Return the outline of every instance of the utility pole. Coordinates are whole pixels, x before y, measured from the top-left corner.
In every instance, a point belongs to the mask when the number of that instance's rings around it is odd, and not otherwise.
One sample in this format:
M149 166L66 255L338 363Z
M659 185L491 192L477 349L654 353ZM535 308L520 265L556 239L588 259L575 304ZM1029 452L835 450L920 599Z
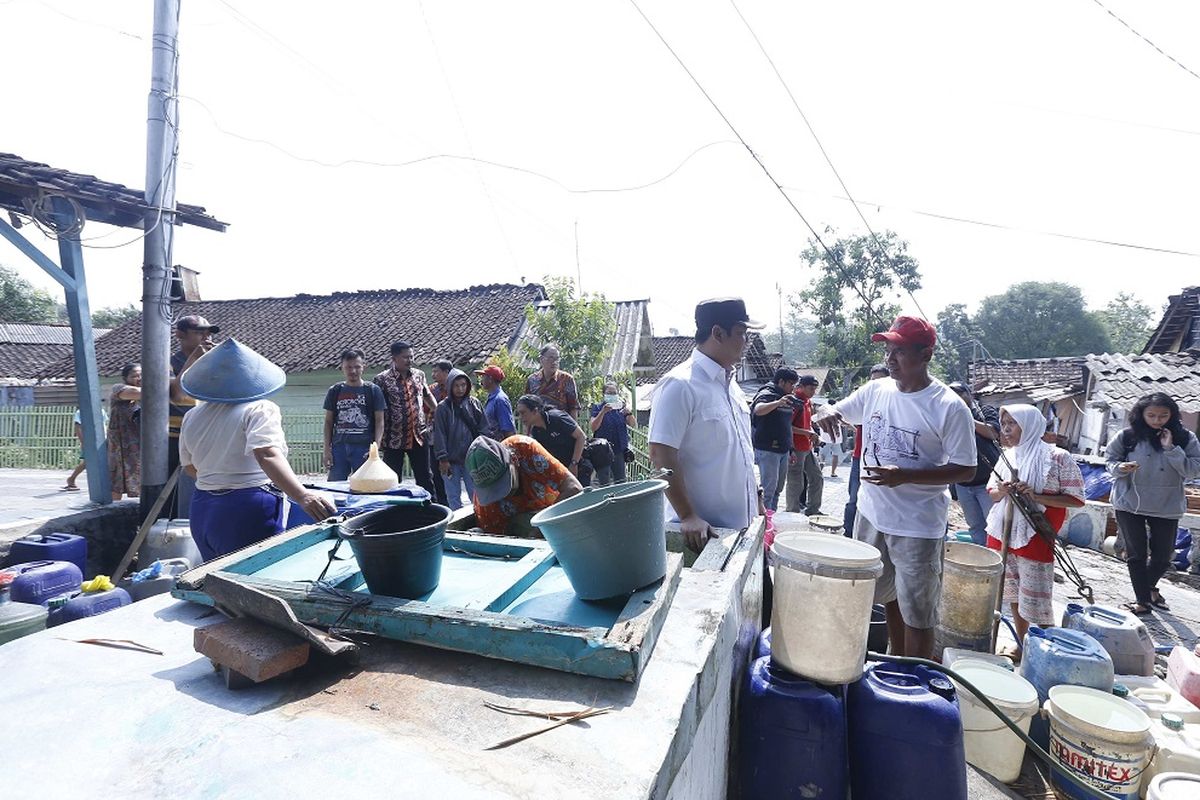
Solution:
M148 101L145 199L149 207L144 222L144 251L142 311L142 356L141 444L142 472L141 508L144 516L157 498L168 478L169 361L171 328L170 279L175 202L175 172L177 148L178 100L177 96L178 64L177 38L181 0L154 0L151 83Z

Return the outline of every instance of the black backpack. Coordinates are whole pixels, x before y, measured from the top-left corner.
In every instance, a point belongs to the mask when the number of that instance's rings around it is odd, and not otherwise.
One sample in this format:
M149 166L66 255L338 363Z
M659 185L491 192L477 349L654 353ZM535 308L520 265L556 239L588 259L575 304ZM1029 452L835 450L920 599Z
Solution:
M584 452L583 457L589 460L594 468L601 469L611 466L614 460L614 456L611 443L607 439L601 438L593 438L586 446Z

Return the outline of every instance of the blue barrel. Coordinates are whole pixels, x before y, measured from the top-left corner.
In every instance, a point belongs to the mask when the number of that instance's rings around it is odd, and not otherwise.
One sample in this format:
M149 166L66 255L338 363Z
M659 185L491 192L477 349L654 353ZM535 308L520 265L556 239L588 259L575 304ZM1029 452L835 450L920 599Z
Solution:
M753 662L748 674L748 685L739 700L739 766L738 775L741 797L785 800L789 798L845 798L847 786L846 725L840 688L822 686L805 680L771 664L768 656Z
M1154 672L1155 654L1154 644L1144 623L1132 613L1116 608L1098 605L1087 607L1071 602L1063 613L1062 627L1081 631L1091 636L1102 646L1112 659L1115 673L1122 675L1152 676Z
M848 686L846 703L851 785L853 800L967 800L967 778L962 724L956 692L950 680L940 673L924 666L877 663L869 666L860 680Z
M771 628L768 626L762 630L757 640L753 660L756 660L765 657L769 657L771 653Z
M86 572L86 564L88 549L86 539L79 535L67 533L50 533L48 534L31 534L14 541L8 555L8 562L13 563L22 563L40 561L65 561L75 564L82 574Z
M69 600L65 604L51 612L48 624L51 627L68 622L105 613L130 604L133 600L125 589L119 587L106 591L80 594Z
M1112 692L1114 680L1113 661L1101 645L1091 636L1080 631L1063 628L1044 629L1032 625L1024 640L1020 675L1032 683L1037 690L1040 704L1044 705L1049 696L1049 689L1058 685L1074 685L1090 687L1106 692ZM1049 729L1047 721L1036 714L1031 723L1029 734L1041 747L1047 748L1049 743Z
M82 572L75 564L64 561L42 560L33 562L17 564L5 570L15 574L10 587L10 596L12 601L44 605L50 600L59 596L78 592L82 584Z

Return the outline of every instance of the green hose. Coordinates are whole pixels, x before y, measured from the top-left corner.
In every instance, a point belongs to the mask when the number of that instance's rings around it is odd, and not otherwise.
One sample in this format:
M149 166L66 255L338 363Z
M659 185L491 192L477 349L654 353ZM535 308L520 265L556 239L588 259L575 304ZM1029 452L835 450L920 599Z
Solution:
M872 652L867 652L867 660L902 664L921 665L947 675L972 693L1030 748L1035 756L1046 763L1051 769L1058 772L1061 777L1088 796L1100 800L1111 800L1112 796L1086 784L1060 765L1053 757L1036 743L1024 732L987 697L967 680L949 668L937 662L920 658L889 655Z

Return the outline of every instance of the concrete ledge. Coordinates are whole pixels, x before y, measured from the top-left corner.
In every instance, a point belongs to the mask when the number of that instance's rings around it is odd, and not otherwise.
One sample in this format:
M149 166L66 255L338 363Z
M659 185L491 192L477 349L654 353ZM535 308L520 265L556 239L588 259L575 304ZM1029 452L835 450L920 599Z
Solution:
M19 521L0 526L0 564L7 564L9 551L14 541L28 534L43 534L57 532L78 534L88 540L88 558L85 579L100 574L111 574L133 540L140 522L138 501L134 499L93 507L67 515Z

